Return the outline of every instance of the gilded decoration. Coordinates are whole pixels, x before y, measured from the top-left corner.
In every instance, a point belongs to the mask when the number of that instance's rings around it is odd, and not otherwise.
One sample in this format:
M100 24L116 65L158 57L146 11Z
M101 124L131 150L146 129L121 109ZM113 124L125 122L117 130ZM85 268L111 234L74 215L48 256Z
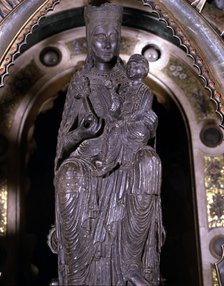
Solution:
M165 72L169 77L173 79L174 82L184 90L197 116L198 120L202 120L210 118L214 118L216 117L213 103L210 99L209 93L204 87L201 81L195 75L187 66L184 62L175 59L171 59L169 63L165 68Z
M211 230L213 228L224 227L224 155L220 156L216 156L212 157L208 156L205 157L205 185L207 201L207 210L208 222L208 226Z
M5 84L3 84L4 78L8 75L10 66L14 62L14 58L16 54L20 53L21 48L26 42L27 36L32 33L33 27L38 24L41 18L45 16L47 12L53 9L55 5L60 2L57 0L49 0L43 2L30 16L24 23L21 23L21 27L17 27L18 30L15 32L14 30L15 35L8 45L4 50L2 55L0 57L0 88ZM6 6L10 9L10 3L19 2L15 0L13 1L7 1L1 0L0 4L1 4L0 8L2 9ZM20 16L23 17L23 13L26 13L26 9L23 10ZM6 16L1 23L5 24L9 24L3 21L8 18ZM26 1L19 1L24 3L24 7L26 8ZM7 12L7 16L10 15L10 11L5 11ZM4 38L0 40L5 42ZM12 7L12 10L16 8Z
M2 177L0 177L0 236L5 236L7 232L7 182L6 178Z
M12 124L13 116L18 106L18 105L29 90L43 75L43 74L37 67L33 60L26 66L17 73L11 80L8 85L4 88L2 96L0 98L0 107L1 105L0 112L0 130L10 129Z
M201 17L189 4L184 1L165 1L165 3L161 3L160 1L142 0L143 3L151 8L151 12L155 12L158 16L159 20L162 20L168 27L172 29L174 36L180 40L180 44L185 47L188 55L192 57L195 66L198 68L199 74L205 81L204 85L207 87L218 107L217 111L223 119L224 108L222 91L223 73L223 66L214 64L214 65L205 66L204 63L209 63L211 59L210 56L210 51L216 50L215 55L212 51L212 58L213 62L222 62L223 43L214 32L214 30L209 27L206 22L203 22ZM49 1L41 1L34 3L32 8L29 13L29 19L20 27L18 27L19 32L14 35L11 34L11 39L8 45L2 49L3 55L0 61L0 73L1 81L0 86L3 86L4 82L4 78L8 73L9 66L13 63L15 54L19 52L22 44L25 43L27 35L32 31L32 29L46 13L54 7L54 5L60 2L59 0L53 0ZM11 3L17 3L20 1L14 0L15 1L1 0L2 7L5 6L9 7ZM193 47L189 39L193 38L197 35L196 47ZM184 27L181 25L183 17L187 20ZM25 9L29 1L23 1ZM40 7L33 8L36 4ZM202 52L200 53L200 48L202 48ZM198 57L197 52L201 54ZM202 63L202 57L204 60ZM199 49L197 50L197 45Z
M212 286L219 286L217 274L217 272L214 266L212 268Z
M223 71L224 66L219 64L209 65L210 60L218 63L223 62L223 42L220 36L214 32L214 31L207 23L203 23L203 20L198 12L194 9L192 9L186 1L161 1L143 0L144 4L149 6L158 16L159 20L162 20L172 31L175 37L179 39L181 46L185 48L187 55L191 57L194 65L198 70L198 75L204 80L204 85L209 91L211 97L217 105L218 109L216 111L221 116L222 120L221 124L223 127L224 113L224 109L223 82ZM177 27L177 17L180 20ZM185 19L184 24L182 23L182 19ZM192 45L192 40L194 41L194 45ZM217 60L213 59L218 56ZM215 49L217 53L213 53Z
M223 273L224 267L224 245L221 246L222 252L222 253L221 257L218 262L215 263L215 267L217 275L218 285L222 286L223 284L224 286L224 277Z

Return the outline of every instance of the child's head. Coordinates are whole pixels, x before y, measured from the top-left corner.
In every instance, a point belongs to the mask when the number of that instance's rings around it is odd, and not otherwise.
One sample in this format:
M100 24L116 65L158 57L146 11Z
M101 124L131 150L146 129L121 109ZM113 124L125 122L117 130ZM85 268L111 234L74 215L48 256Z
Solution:
M139 54L133 54L129 59L127 63L127 75L131 80L135 80L142 79L147 76L147 75L149 71L149 64L145 57Z

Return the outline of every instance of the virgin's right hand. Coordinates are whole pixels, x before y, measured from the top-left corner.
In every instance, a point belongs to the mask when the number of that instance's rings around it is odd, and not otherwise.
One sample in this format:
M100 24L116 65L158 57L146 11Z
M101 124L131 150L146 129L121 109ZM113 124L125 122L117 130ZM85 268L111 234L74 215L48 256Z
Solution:
M85 115L81 121L79 131L80 131L80 135L84 137L92 136L96 134L100 129L102 125L102 120L96 117L94 114L90 113L86 115Z

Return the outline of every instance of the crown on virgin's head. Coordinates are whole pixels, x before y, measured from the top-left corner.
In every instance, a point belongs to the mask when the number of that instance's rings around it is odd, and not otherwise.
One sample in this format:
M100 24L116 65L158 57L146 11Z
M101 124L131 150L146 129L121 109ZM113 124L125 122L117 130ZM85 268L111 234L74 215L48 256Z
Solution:
M91 1L89 5L86 6L84 12L85 20L86 24L95 24L98 22L103 22L101 23L107 22L112 20L112 24L113 23L121 24L122 21L123 7L115 4L109 3L108 1L96 0L95 1Z

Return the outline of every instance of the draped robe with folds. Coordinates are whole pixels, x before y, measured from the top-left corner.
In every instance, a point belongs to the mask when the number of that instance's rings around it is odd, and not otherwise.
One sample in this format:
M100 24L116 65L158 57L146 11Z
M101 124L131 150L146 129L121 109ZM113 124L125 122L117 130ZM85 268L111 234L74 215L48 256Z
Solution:
M141 120L136 120L125 122L121 129L120 137L123 132L129 132L130 144L126 141L126 145L123 149L124 141L120 140L118 135L114 147L114 153L122 157L119 167L113 170L106 176L94 176L95 165L94 161L104 146L104 135L111 119L108 111L111 105L111 94L105 86L105 80L111 79L116 85L124 84L127 80L123 67L118 63L112 70L106 73L95 72L94 68L83 71L72 79L70 87L79 83L79 78L83 75L89 78L91 91L89 98L98 117L104 120L103 134L98 137L84 140L81 137L77 147L59 166L55 172L56 210L56 224L58 244L59 285L120 285L126 285L129 277L134 273L139 273L154 285L159 285L159 259L164 233L162 223L160 199L161 171L161 164L159 158L154 149L146 145L151 133L155 134L156 122L156 117L151 108L152 96L147 87L141 88L139 99L145 99L139 103L143 105ZM63 149L63 138L71 129L75 120L79 124L85 112L82 101L74 96L73 89L69 88L65 104L61 126L59 131L56 163ZM140 133L144 140L137 141Z

